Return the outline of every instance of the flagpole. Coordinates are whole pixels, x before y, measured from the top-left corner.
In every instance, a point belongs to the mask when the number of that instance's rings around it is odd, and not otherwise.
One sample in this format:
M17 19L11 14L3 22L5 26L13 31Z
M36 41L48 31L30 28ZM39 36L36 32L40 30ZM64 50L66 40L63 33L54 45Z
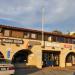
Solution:
M42 11L42 47L44 47L44 28L45 18L45 14L44 16L45 13L44 2L43 0Z

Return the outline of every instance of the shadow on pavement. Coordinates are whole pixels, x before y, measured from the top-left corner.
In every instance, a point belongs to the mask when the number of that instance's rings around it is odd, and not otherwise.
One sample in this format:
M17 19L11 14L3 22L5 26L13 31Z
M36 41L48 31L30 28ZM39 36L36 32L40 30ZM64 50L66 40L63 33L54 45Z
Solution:
M72 74L75 75L75 72Z
M31 74L40 70L41 69L39 69L34 66L26 66L22 67L16 66L15 69L15 74L13 75L27 75Z

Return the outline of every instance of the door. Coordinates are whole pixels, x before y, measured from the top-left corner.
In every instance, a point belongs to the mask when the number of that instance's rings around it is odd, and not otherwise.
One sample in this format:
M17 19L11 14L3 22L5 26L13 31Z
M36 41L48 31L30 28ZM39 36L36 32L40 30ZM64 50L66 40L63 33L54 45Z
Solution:
M50 51L46 52L48 51L44 52L43 51L42 56L43 65L44 67L47 66L59 66L59 53L57 52L48 52Z

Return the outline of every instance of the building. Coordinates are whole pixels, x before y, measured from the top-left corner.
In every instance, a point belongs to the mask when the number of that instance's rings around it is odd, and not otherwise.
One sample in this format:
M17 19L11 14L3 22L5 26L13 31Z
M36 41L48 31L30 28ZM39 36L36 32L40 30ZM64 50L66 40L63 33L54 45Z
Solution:
M42 41L42 31L29 29L14 27L10 26L0 25L0 58L4 58L12 60L13 63L20 63L24 62L27 65L33 65L39 68L41 68L47 66L61 66L59 67L74 66L75 64L75 36L60 34L53 33L49 32L44 32L44 44L43 46L41 45Z
M69 35L75 35L75 32L69 32Z

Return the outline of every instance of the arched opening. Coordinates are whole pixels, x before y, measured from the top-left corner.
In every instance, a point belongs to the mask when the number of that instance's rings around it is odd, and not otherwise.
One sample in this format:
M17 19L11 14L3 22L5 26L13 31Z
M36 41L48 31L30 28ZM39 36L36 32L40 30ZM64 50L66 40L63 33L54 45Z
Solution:
M0 51L0 58L4 58L4 56Z
M66 66L74 66L75 64L75 53L72 52L70 53L66 56L66 63L65 61Z
M18 63L27 63L28 61L28 56L30 53L30 51L28 50L21 50L17 52L16 52L13 57L12 59L12 63L15 63L13 64Z

